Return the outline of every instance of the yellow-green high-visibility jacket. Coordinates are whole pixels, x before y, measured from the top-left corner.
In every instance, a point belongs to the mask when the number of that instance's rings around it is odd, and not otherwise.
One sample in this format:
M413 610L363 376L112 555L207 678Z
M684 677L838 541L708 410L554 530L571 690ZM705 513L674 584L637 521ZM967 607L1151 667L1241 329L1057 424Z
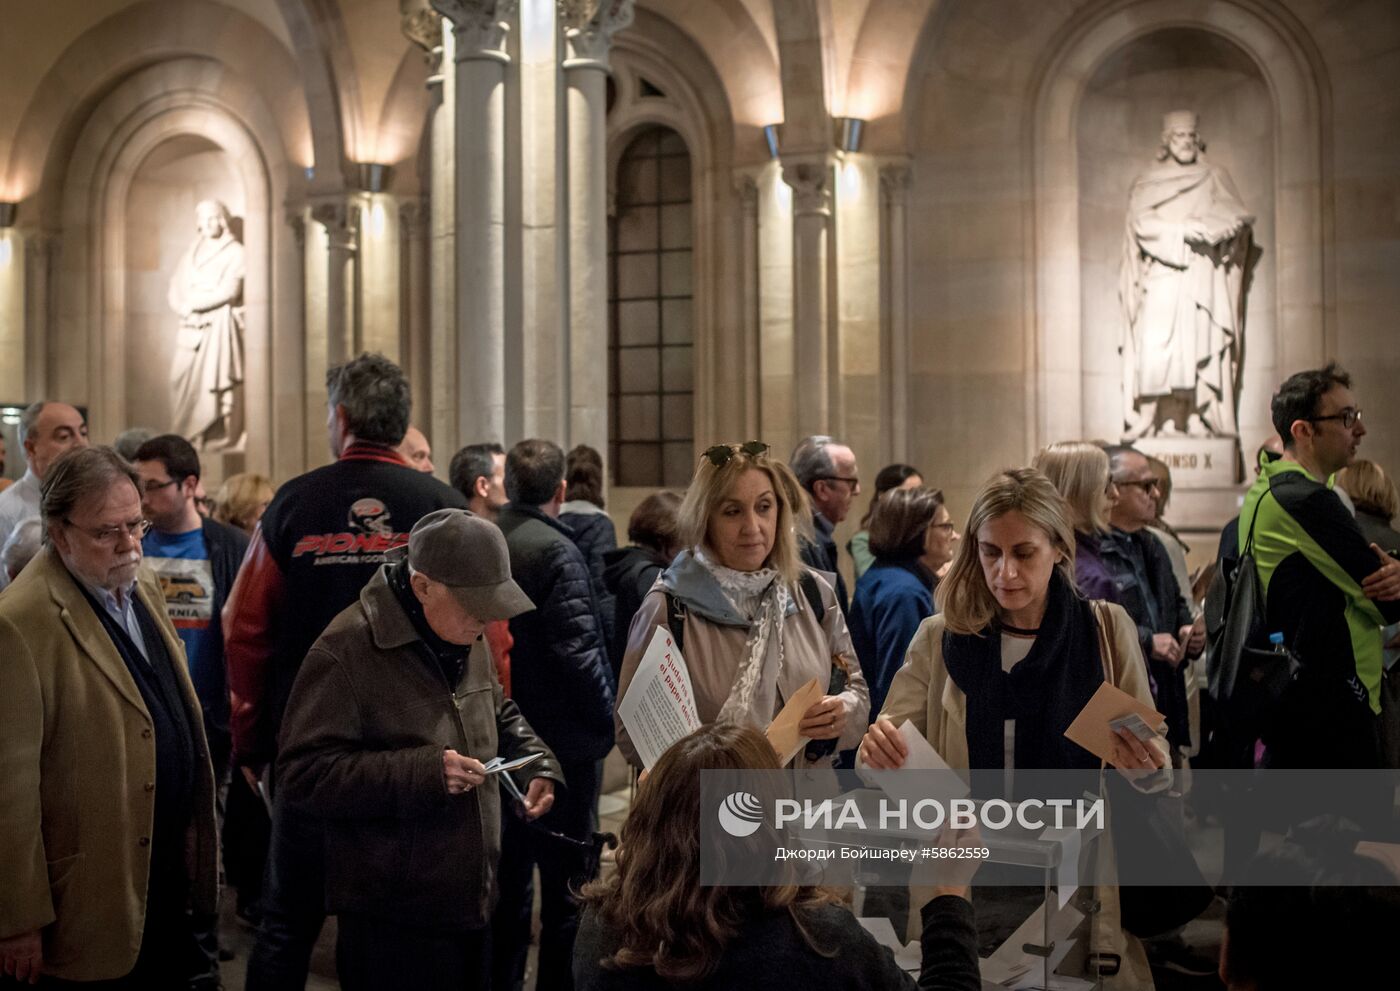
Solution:
M1379 714L1383 648L1380 626L1400 620L1400 602L1376 602L1365 597L1360 584L1382 564L1349 512L1327 482L1318 481L1296 462L1266 455L1259 477L1246 496L1239 524L1239 548L1243 552L1253 525L1253 553L1265 595L1267 631L1282 633L1312 685L1349 685L1352 695Z

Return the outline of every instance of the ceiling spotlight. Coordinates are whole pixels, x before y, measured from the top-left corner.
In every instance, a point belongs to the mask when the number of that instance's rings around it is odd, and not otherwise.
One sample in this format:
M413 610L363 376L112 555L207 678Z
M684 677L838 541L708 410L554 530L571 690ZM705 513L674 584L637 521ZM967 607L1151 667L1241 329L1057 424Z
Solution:
M374 163L359 163L357 167L359 188L363 191L369 193L383 193L391 180L392 170L389 165Z
M13 227L16 221L17 210L18 204L14 202L0 202L0 229L5 229Z
M840 117L835 119L840 127L840 149L845 152L855 152L859 151L865 121L861 119L852 117Z
M779 129L781 125L777 124L771 124L763 127L763 133L770 159L779 159Z

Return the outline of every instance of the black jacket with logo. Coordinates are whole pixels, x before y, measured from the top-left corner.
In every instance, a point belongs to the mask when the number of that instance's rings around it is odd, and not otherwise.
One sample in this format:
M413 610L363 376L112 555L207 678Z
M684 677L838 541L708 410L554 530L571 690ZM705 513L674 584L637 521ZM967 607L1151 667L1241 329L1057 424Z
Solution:
M392 549L406 545L410 530L422 516L441 508L467 508L462 494L427 474L408 467L392 448L358 443L345 450L338 461L290 480L279 489L258 526L223 617L231 700L230 722L236 762L246 766L261 766L274 757L276 736L295 675L312 644L340 612L352 605Z

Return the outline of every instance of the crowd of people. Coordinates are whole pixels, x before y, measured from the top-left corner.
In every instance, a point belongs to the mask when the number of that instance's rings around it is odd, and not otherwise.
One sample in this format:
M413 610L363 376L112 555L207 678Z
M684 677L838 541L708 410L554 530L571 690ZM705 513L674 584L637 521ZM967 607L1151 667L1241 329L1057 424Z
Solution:
M1272 398L1275 438L1256 454L1256 479L1223 534L1216 569L1227 586L1247 560L1264 590L1263 619L1295 666L1275 709L1245 732L1201 690L1213 625L1180 537L1167 521L1170 469L1131 445L1066 440L992 476L957 519L929 474L905 463L884 467L844 560L834 536L862 493L856 451L829 435L805 437L784 461L760 440L705 449L686 492L654 492L637 506L617 547L599 452L540 439L463 446L439 482L428 438L410 423L409 382L393 362L368 353L329 370L326 382L331 463L280 484L244 473L205 493L199 452L184 437L136 429L94 446L77 407L37 401L20 418L25 475L0 494L0 983L203 990L220 987L219 879L257 936L246 970L249 991L304 987L325 918L337 917L336 969L343 988L524 988L531 942L538 942L535 988L736 987L805 976L844 988L980 988L971 875L909 892L904 908L923 947L920 977L907 976L854 918L847 895L803 881L763 887L700 886L700 770L780 768L763 729L814 678L821 692L801 713L795 767L899 769L909 758L906 721L955 769L1100 769L1104 763L1064 733L1105 681L1166 717L1155 739L1118 730L1110 763L1136 792L1181 787L1181 768L1379 768L1400 766L1400 668L1386 665L1400 640L1400 497L1381 466L1355 458L1366 427L1348 375L1335 365L1292 375ZM1295 881L1276 898L1240 886L1230 893L1220 979L1233 990L1364 985L1400 915L1400 880L1330 831L1299 822L1285 844L1261 855ZM684 654L702 729L672 745L647 771L619 708L658 629ZM1118 889L1099 884L1084 973L1110 987L1145 988L1174 935L1141 941L1126 923ZM635 771L635 797L614 857L597 829L604 760L615 746Z

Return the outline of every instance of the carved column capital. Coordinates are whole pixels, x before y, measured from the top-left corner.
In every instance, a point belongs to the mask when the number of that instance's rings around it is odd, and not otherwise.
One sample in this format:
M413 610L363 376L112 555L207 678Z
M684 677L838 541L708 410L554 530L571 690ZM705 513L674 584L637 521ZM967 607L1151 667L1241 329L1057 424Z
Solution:
M884 163L879 170L880 186L886 202L897 205L905 205L911 181L911 168L907 161Z
M401 237L405 239L419 238L426 232L430 217L429 206L425 198L417 197L403 200L399 205L401 232Z
M758 190L756 177L748 172L736 172L733 176L734 189L740 200L744 215L756 215L758 207Z
M825 157L801 159L782 163L782 179L792 189L794 209L796 216L813 214L829 216L831 211L831 162Z
M326 228L329 250L355 252L357 245L360 208L354 197L334 196L314 199L311 206L311 219Z
M563 64L564 69L591 68L609 71L608 56L614 34L630 25L635 17L634 0L556 0L559 18L564 30L568 52Z
M442 48L442 16L432 9L428 0L400 0L400 25L402 33L414 44L424 51L430 76L438 76L441 70Z
M459 62L483 59L506 61L505 40L510 28L510 21L518 8L519 0L431 0L432 7L453 24L455 47L455 60Z
M306 215L304 207L288 208L285 219L292 232L298 251L304 250L306 238Z

